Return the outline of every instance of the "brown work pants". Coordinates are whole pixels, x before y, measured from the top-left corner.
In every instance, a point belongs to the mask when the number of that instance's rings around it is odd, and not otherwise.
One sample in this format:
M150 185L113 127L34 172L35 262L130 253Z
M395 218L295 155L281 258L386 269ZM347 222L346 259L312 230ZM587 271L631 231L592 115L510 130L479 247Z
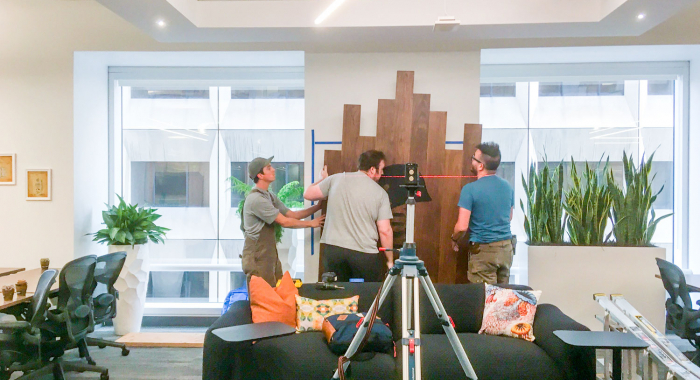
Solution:
M469 253L468 274L468 280L472 283L505 284L509 283L510 270L513 258L514 248L510 239L501 241L489 243L470 243L468 249Z

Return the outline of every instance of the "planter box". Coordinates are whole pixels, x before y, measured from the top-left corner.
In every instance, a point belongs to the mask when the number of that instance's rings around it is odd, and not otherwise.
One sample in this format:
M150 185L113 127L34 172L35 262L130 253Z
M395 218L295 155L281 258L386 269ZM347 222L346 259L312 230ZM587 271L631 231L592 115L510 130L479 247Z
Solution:
M590 247L568 246L528 246L528 285L535 290L542 290L540 302L553 304L558 307L567 315L591 329L599 331L603 328L602 323L596 319L595 315L604 316L604 310L593 298L593 293L621 294L659 330L665 331L665 302L666 294L661 280L654 276L659 273L655 258L666 258L666 248L648 247L606 247L600 246Z

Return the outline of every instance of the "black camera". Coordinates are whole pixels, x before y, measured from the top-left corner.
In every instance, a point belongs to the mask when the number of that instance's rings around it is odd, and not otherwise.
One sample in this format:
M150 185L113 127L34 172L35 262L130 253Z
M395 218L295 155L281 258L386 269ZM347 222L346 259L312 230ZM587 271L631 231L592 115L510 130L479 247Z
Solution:
M336 281L337 281L337 275L333 272L326 272L321 275L322 282L318 283L317 285L317 289L324 290L341 289L345 289L342 287L338 286L334 284L331 284Z

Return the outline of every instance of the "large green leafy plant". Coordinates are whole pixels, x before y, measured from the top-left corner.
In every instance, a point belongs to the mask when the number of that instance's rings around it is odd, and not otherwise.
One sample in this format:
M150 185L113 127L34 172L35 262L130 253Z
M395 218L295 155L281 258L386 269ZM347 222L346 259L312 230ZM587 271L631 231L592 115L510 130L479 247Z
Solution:
M542 169L538 171L533 163L530 168L528 181L523 174L522 179L523 186L526 191L527 203L527 210L521 200L520 205L525 215L524 227L528 237L528 244L534 245L541 244L562 244L564 237L566 219L563 212L563 193L564 173L563 162L552 171L545 162Z
M165 235L169 229L164 227L157 226L154 222L162 216L155 213L156 209L140 207L128 204L124 201L122 197L118 196L120 204L109 207L108 205L108 210L102 212L103 220L106 227L92 234L94 237L93 241L110 245L127 245L146 244L149 240L155 243L163 243Z
M303 202L298 199L302 199L304 190L298 181L292 181L283 186L279 191L277 195L281 202L290 208L298 208L303 207ZM243 206L245 201L245 197L249 194L253 187L250 185L234 177L230 177L229 180L232 184L232 190L243 195L243 199L239 202L237 212L241 220L241 230L244 230L243 225ZM275 223L275 237L277 244L281 241L283 233L283 229L279 224Z
M607 179L612 198L612 209L613 231L617 245L626 246L649 246L659 222L672 214L665 215L657 219L655 212L652 206L663 187L654 195L652 188L652 183L655 177L650 175L654 153L645 162L643 156L640 161L639 168L635 167L632 157L623 152L624 187L622 187L615 183L612 172L608 172Z
M582 178L578 173L572 157L571 166L571 179L574 185L564 194L564 208L568 215L566 224L570 239L572 244L581 246L602 245L609 240L610 234L606 237L604 236L607 222L610 217L612 200L612 196L607 185L599 179L598 171L586 162ZM602 172L606 173L610 170L607 162Z

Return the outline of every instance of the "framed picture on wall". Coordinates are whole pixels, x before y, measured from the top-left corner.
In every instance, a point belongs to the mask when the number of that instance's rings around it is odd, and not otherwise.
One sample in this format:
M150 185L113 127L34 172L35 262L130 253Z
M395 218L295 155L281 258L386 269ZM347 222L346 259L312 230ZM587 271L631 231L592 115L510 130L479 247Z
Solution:
M0 154L0 185L16 185L16 154Z
M51 169L27 169L27 200L51 200L52 186Z

